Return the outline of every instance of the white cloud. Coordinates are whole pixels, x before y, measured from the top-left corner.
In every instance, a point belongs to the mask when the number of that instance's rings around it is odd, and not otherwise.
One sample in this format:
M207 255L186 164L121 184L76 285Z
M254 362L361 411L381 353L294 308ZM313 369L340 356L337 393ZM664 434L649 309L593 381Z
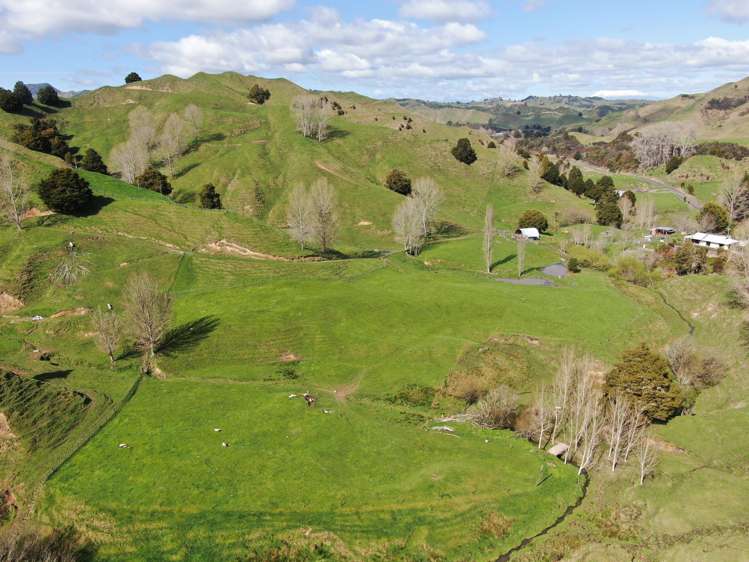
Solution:
M619 99L630 98L641 98L647 95L639 90L633 89L625 89L623 90L600 90L594 93L593 96L607 98Z
M725 20L736 23L742 23L749 22L749 2L746 0L711 0L710 5L710 10Z
M54 1L46 0L0 0L0 52L10 52L18 50L24 40L54 33L75 32L106 32L118 29L136 27L147 21L180 20L205 21L247 21L267 19L293 6L295 0L75 0Z
M400 16L407 18L441 21L464 21L477 20L488 16L491 12L489 4L483 0L408 0L400 7Z

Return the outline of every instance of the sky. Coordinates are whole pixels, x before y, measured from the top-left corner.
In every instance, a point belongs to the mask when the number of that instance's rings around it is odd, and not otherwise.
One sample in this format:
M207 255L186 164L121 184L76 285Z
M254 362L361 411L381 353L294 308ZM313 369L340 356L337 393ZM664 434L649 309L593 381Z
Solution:
M408 97L440 101L467 101L499 96L507 98L560 94L658 98L703 91L749 76L749 0L381 0L376 2L336 0L0 0L0 86L9 87L19 80L29 83L48 82L63 90L77 90L122 84L125 74L135 70L145 79L168 73L187 78L197 72L232 71L266 77L285 77L307 88L354 91L377 98Z

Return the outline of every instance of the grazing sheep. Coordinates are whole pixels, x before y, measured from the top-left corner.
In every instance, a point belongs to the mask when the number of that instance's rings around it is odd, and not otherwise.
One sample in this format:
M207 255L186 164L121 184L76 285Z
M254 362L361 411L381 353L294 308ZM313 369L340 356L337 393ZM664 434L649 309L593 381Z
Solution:
M303 396L308 407L313 407L316 402L316 398L310 394L306 392Z

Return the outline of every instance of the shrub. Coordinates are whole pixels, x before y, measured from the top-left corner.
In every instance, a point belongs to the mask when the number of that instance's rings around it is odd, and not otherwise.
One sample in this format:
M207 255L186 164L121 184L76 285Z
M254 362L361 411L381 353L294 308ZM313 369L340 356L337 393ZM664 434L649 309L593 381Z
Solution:
M710 155L725 159L731 159L740 161L749 156L749 148L735 143L716 142L703 143L697 147L696 152L697 154L706 155Z
M391 190L402 195L410 195L412 188L412 183L410 178L403 172L397 169L393 169L388 175L385 182L386 187Z
M614 277L639 286L648 286L651 282L651 277L645 265L639 260L630 256L623 256L618 261L611 272Z
M495 512L489 512L482 520L480 524L481 533L489 536L495 539L499 539L505 536L510 530L512 526L512 520L502 514Z
M478 403L475 410L474 417L476 423L483 427L495 429L507 429L512 428L517 417L519 409L518 400L518 394L512 389L505 385L502 385L489 391Z
M577 258L573 257L569 258L569 259L567 263L567 267L570 272L574 273L578 273L581 271L581 267L580 263Z
M19 111L23 109L23 105L16 95L12 92L6 89L0 88L0 109L6 112L10 113L14 113Z
M49 534L42 534L37 531L18 533L5 533L0 540L0 560L18 562L74 562L91 559L93 552L91 547L82 544L73 527L63 530L56 530Z
M216 190L215 186L210 182L203 187L200 193L200 197L201 207L205 209L221 209L222 207L220 195Z
M487 143L487 148L492 149L498 148L497 147L496 143L492 140L493 141L489 141L488 145Z
M271 96L271 92L267 89L262 87L255 83L250 89L248 93L248 99L259 105L263 105Z
M575 209L564 209L559 215L559 226L569 226L579 224L587 224L592 222L591 216L585 212Z
M55 212L66 214L76 214L88 208L93 200L93 194L87 181L71 169L59 169L53 171L48 178L42 181L38 187L39 196L46 205Z
M644 415L653 420L666 421L678 413L683 407L685 403L685 397L664 357L654 352L647 345L643 344L624 353L620 361L606 376L606 388L609 395L622 393L643 411Z
M125 78L124 80L126 84L128 84L142 81L141 77L135 72L130 72Z
M548 227L548 222L545 216L540 211L531 209L532 210L525 211L521 216L518 222L518 228L536 228L541 233L547 231Z
M410 406L427 407L431 407L435 397L436 393L434 389L430 387L413 384L409 384L397 393L387 397L387 401L396 404Z
M601 271L608 271L610 267L610 263L607 256L595 250L581 246L573 246L569 248L568 253L570 259L576 259L579 265L585 268Z
M83 158L80 163L80 167L88 171L104 174L108 174L108 169L100 155L93 149L89 148L85 153Z
M673 256L674 268L677 274L681 276L690 274L703 273L707 267L707 248L695 246L691 241L686 241L679 245L676 249Z
M151 166L144 171L144 173L134 179L137 185L168 196L172 191L172 187L165 176L155 168Z
M614 226L617 228L621 228L623 221L623 215L616 201L610 198L605 198L600 200L596 207L596 215L598 224L604 226Z
M703 206L698 216L698 220L704 229L711 232L724 232L727 230L729 222L728 213L724 207L714 202L709 202Z
M37 95L37 100L42 104L50 106L58 106L63 105L58 95L57 90L49 85L45 85L38 90Z
M470 165L476 161L477 157L475 152L471 145L469 138L460 138L456 145L451 151L452 155L459 161L465 164Z
M673 156L667 161L666 166L666 173L669 174L676 170L680 167L684 160L681 156Z
M17 81L14 87L13 93L19 102L24 105L29 105L33 103L33 96L31 92L27 86L23 82Z

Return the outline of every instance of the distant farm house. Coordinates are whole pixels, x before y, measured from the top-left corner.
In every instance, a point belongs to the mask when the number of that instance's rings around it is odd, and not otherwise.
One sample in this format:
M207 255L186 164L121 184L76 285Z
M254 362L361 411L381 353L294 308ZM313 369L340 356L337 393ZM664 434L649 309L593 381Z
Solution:
M743 245L739 241L728 236L698 232L685 238L698 246L707 248L712 251L725 250L729 250L738 244Z
M672 235L676 233L676 229L672 227L662 226L656 226L651 230L651 234L653 237L660 236L668 236Z
M538 228L520 228L516 230L515 234L524 239L529 240L540 240L540 234Z

